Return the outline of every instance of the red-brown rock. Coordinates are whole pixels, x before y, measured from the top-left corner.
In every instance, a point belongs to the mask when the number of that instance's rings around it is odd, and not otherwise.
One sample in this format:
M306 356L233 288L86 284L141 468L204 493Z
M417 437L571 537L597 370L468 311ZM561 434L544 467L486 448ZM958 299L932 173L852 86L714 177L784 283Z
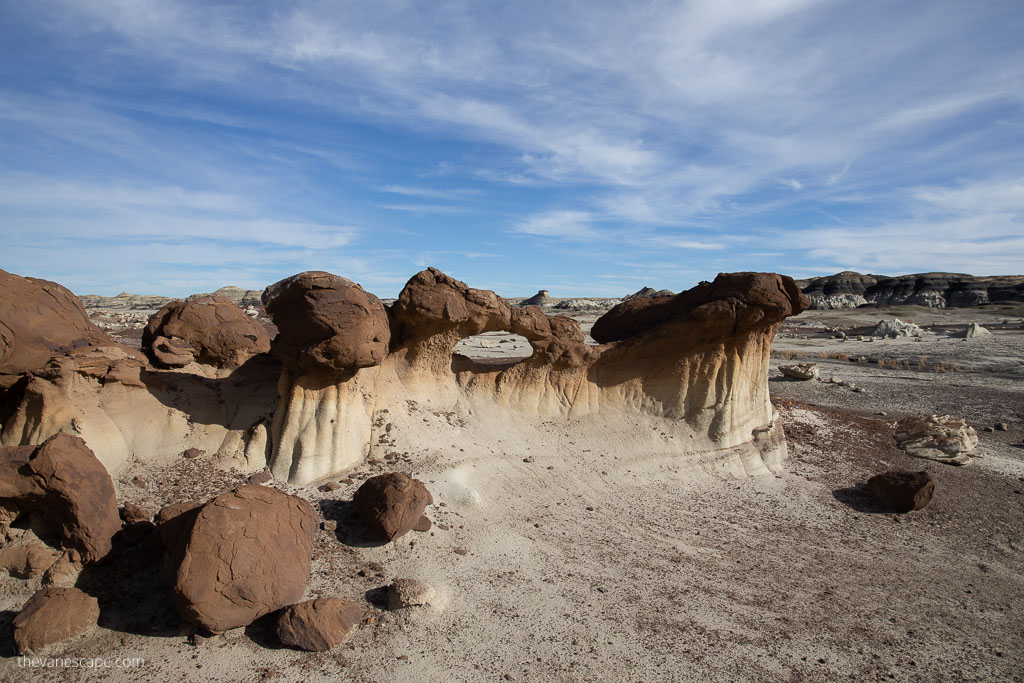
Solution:
M312 547L319 520L311 505L304 500L269 487L246 485L233 491L221 494L199 509L181 547L181 561L177 567L174 592L179 611L183 617L214 632L219 632L247 625L259 617L293 603L302 597L310 575ZM171 540L172 546L179 542L180 536Z
M41 279L23 277L0 270L0 388L10 387L24 374L41 369L51 357L89 346L119 346L109 336L90 322L85 310L77 297L61 285Z
M535 349L538 361L554 365L572 367L584 365L596 358L596 352L585 344L585 336L579 323L568 316L546 316L537 305L512 309L510 330L525 337Z
M363 610L359 605L336 598L310 600L284 608L277 620L276 633L283 644L308 651L327 651L343 641L362 620Z
M353 500L355 511L375 536L384 541L391 541L414 529L420 521L427 505L433 502L431 494L423 483L402 473L393 472L376 476L366 480L355 493Z
M143 332L142 346L154 361L172 367L179 367L189 362L189 349L196 362L222 368L236 368L253 356L270 351L270 340L265 328L247 315L231 300L221 296L209 295L186 301L174 301L167 304L151 317Z
M75 637L85 633L95 627L99 616L98 600L75 588L49 587L36 592L29 600L13 621L13 637L19 653L24 654L37 652L48 645Z
M791 278L773 273L720 273L712 283L702 283L691 289L671 297L638 297L622 302L596 321L590 335L601 344L649 334L659 334L677 340L699 344L712 343L759 328L766 328L806 309L809 303Z
M405 286L390 310L391 317L400 331L402 341L426 338L443 332L454 332L459 337L471 336L488 331L509 330L511 311L508 303L489 290L474 289L432 267L414 275Z
M269 286L262 297L268 313L280 332L273 342L273 350L289 368L301 374L319 371L344 372L379 365L387 354L391 336L387 314L383 305L376 296L363 290L361 286L342 277L321 271L309 271L292 276Z
M908 512L922 509L928 505L934 493L935 482L927 472L890 471L872 477L867 481L867 486L882 502L898 512Z
M37 447L0 448L0 520L13 518L18 514L31 511L40 511L47 521L60 531L64 546L78 550L85 561L94 561L106 555L111 550L111 539L121 528L115 490L107 471L80 437L59 432Z

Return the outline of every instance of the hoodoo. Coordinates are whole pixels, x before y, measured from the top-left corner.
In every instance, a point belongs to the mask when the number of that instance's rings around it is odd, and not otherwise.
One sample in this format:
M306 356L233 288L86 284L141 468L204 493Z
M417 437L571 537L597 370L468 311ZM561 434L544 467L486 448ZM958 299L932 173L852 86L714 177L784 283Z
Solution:
M270 352L244 316L232 316L230 330L238 339L213 334L223 303L216 296L164 308L150 321L150 348L160 336L171 345L151 350L156 366L119 348L82 316L74 315L74 333L94 347L58 349L63 355L32 376L2 433L4 445L38 444L60 430L80 434L112 473L129 460L167 459L190 447L200 448L228 465L251 471L269 466L275 478L300 485L348 470L387 445L375 416L409 420L409 403L475 420L520 421L527 430L540 419L600 424L602 429L631 428L640 420L654 423L669 445L655 454L734 461L744 472L776 467L785 447L769 401L767 384L770 344L783 318L802 312L809 304L791 278L769 273L726 273L681 294L627 299L596 321L591 332L598 345L588 345L579 323L566 316L548 316L537 306L512 307L492 291L475 289L431 267L412 277L390 309L350 280L324 272L300 273L268 287L262 300L279 331ZM534 349L530 358L501 364L476 362L453 353L462 338L501 330L524 336ZM36 360L9 368L26 374L44 363ZM161 354L174 352L186 362L160 362ZM170 321L189 322L169 329Z

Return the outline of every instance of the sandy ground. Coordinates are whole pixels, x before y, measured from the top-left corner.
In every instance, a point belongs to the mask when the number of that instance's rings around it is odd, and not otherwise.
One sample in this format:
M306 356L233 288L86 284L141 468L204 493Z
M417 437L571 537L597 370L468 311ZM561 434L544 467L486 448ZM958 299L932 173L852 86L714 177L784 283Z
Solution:
M308 596L341 596L366 604L367 621L341 646L325 654L280 649L264 622L213 638L190 638L179 631L158 556L130 549L83 580L100 596L104 614L96 632L45 653L63 657L142 657L145 663L131 670L113 667L101 672L21 668L9 645L9 621L32 592L21 580L0 578L0 679L316 681L640 680L1024 680L1024 370L1024 334L1013 311L919 312L917 323L944 326L1011 321L990 338L960 341L937 332L926 341L837 342L825 327L871 327L879 318L909 313L864 311L810 312L788 322L776 345L778 355L821 362L823 376L853 381L863 392L832 383L786 381L772 372L771 390L789 436L790 457L779 475L737 476L722 464L679 456L653 422L529 422L478 414L429 412L412 403L395 421L388 461L363 465L331 493L281 486L308 499L340 529L319 532ZM382 547L364 544L347 502L363 478L394 468L424 479L434 494L433 529ZM891 423L903 415L934 412L963 415L979 430L981 458L963 469L909 457L893 447ZM161 470L141 468L118 483L120 496L154 511L170 500L208 497L245 479L198 459ZM938 482L930 507L904 516L880 511L858 486L872 474L894 467L929 471ZM426 579L443 595L439 606L392 613L382 609L380 589L396 576ZM1008 431L981 431L996 422L1008 422ZM819 356L845 353L855 361Z

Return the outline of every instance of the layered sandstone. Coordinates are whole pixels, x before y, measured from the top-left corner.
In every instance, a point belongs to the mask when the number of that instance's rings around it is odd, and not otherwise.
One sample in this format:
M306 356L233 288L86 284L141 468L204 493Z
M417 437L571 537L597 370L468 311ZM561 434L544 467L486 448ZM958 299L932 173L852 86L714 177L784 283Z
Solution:
M628 299L599 319L591 331L599 346L588 345L578 321L564 316L549 316L537 306L512 307L492 291L475 289L431 267L412 277L390 309L350 280L324 272L300 273L268 287L261 298L279 331L267 355L243 335L232 340L212 334L219 321L196 318L195 331L169 331L167 315L156 316L150 348L173 361L153 366L114 344L60 352L36 373L22 372L21 398L0 435L3 445L38 444L57 431L79 433L113 474L134 458L157 463L195 447L230 465L253 471L269 466L274 477L298 485L343 472L386 447L375 415L407 420L412 404L481 421L513 422L534 430L538 420L568 421L580 430L647 422L665 436L666 452L681 455L731 453L747 472L776 466L784 448L767 396L769 344L783 318L803 311L808 302L790 278L766 273L723 274L686 292ZM482 333L503 331L525 336L534 351L527 359L505 363L477 362L454 353L461 339ZM177 356L215 359L212 364L187 363L176 369ZM219 308L199 298L184 305Z

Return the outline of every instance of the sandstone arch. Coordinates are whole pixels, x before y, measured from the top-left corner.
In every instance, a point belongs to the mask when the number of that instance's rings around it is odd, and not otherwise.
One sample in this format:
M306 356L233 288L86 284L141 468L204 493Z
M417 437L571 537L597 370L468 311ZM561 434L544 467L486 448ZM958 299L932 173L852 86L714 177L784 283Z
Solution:
M784 318L806 309L807 301L790 278L768 273L729 273L677 295L633 298L618 305L595 323L591 334L600 345L588 346L576 320L546 314L536 305L513 309L492 291L474 289L432 267L413 276L390 308L349 280L324 272L300 273L268 287L262 298L281 333L272 342L270 355L257 355L237 369L192 365L173 371L156 368L122 350L78 352L57 361L50 375L31 376L26 396L0 435L5 446L40 442L57 431L78 431L112 472L129 459L173 458L174 454L159 444L174 443L174 450L195 446L243 470L270 466L274 477L299 485L340 473L374 455L388 440L380 431L380 414L399 420L410 401L437 411L452 411L481 420L519 420L529 430L533 419L570 421L579 430L649 421L664 437L658 455L734 458L746 472L775 467L785 448L768 398L767 373L771 340ZM500 366L453 361L453 349L462 338L490 331L506 331L525 336L535 352L522 362ZM168 386L183 384L195 388L191 395L174 394ZM139 428L140 418L152 429Z

